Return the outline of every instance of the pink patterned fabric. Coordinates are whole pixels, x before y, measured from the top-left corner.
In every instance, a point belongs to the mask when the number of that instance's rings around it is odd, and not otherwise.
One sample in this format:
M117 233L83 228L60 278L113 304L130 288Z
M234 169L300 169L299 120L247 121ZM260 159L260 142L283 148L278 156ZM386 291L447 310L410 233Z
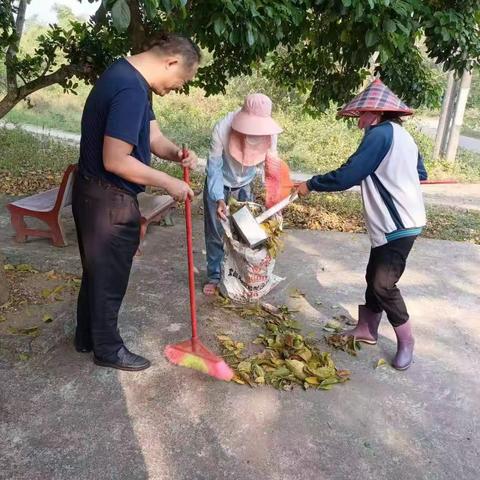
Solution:
M398 112L404 115L409 115L413 114L413 110L411 109L403 102L380 80L376 79L363 91L347 104L339 111L338 115L350 117L358 117L361 112Z

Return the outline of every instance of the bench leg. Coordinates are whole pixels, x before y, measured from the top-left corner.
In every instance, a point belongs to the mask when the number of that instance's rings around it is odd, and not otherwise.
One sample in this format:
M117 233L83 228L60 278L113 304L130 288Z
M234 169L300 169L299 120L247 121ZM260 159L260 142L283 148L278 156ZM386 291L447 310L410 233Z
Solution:
M165 226L169 227L174 226L173 214L175 210L176 209L169 209L166 213L163 219ZM161 220L156 224L160 224L162 220Z
M140 225L140 235L139 246L135 255L136 256L140 256L144 255L142 250L144 238L146 234L148 225L146 221L142 218Z
M11 223L15 231L15 238L16 242L23 243L27 242L27 233L26 235L27 226L24 220L24 216L20 214L16 213L11 213Z
M65 235L63 230L63 226L62 222L60 218L52 220L48 222L51 232L51 236L53 245L59 247L67 246L68 244L66 240Z

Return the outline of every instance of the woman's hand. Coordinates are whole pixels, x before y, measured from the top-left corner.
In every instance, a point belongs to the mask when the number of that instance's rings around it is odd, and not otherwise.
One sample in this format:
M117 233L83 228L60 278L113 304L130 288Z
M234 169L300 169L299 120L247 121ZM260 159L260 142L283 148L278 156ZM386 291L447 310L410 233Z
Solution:
M224 200L221 200L217 201L217 215L220 219L225 220L227 220L227 213L228 211L227 206Z
M303 182L298 185L297 190L299 196L302 197L306 196L311 193L307 185L307 182Z

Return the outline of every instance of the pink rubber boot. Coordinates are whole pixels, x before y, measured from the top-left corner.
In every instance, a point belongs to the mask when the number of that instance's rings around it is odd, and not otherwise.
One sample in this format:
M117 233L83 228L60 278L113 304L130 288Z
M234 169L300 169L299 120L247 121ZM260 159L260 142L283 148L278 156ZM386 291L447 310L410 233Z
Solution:
M411 323L410 320L398 327L393 327L397 338L397 352L393 361L392 362L393 367L398 370L406 370L411 365L413 358L414 343L415 343L411 327Z
M354 336L356 341L372 345L377 344L378 334L378 329L382 315L382 312L378 313L373 312L364 305L358 305L358 323L354 329L341 332L345 335Z

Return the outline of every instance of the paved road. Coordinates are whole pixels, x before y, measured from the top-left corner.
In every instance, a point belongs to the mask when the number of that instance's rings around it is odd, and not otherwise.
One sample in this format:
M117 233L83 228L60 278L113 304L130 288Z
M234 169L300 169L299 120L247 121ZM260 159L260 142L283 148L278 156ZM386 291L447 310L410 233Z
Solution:
M419 129L424 133L432 138L435 138L438 124L438 119L432 118L426 118L420 120L419 125ZM461 134L459 142L459 146L463 149L471 151L476 153L480 153L480 139L475 138L462 135Z

